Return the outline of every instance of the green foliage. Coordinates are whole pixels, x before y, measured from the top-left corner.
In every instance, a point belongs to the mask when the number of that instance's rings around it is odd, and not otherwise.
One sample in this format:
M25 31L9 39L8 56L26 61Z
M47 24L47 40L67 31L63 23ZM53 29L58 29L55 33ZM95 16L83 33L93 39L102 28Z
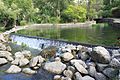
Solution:
M38 11L38 8L34 8L34 6L32 0L0 0L0 17L1 25L2 23L4 27L7 27L15 25L19 23L23 20L27 20L25 21L30 22L34 21L34 18L36 17L34 17ZM18 21L17 23L15 22Z
M24 26L28 23L24 20L20 21L20 26Z
M72 21L77 20L79 22L84 22L86 18L86 9L81 6L77 6L69 5L67 9L65 10L64 11L62 16L64 17L62 17L65 22L74 22Z
M103 0L104 1L103 14L102 13L103 17L117 17L117 16L120 17L119 15L119 10L120 10L120 0ZM114 13L114 12L116 12ZM114 15L115 14L115 15Z

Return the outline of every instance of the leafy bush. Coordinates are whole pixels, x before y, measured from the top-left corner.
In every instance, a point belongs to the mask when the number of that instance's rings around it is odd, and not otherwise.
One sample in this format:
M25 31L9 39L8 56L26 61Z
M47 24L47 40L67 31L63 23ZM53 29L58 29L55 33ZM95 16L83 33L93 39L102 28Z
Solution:
M62 17L65 22L74 22L74 20L77 20L77 22L84 22L86 19L86 9L81 6L79 6L69 5L67 9L63 11L65 12L62 13Z

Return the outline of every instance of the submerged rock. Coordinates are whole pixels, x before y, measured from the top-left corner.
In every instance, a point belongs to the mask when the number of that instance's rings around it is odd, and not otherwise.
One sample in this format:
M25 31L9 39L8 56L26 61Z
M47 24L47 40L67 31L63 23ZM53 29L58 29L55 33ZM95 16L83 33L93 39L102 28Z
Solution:
M11 65L10 68L5 72L10 73L17 73L21 72L21 68L20 67L15 65Z
M23 68L22 72L26 73L27 74L34 74L38 72L36 71L35 71L29 68Z
M109 53L104 47L98 46L99 47L95 47L90 55L91 55L92 60L96 61L94 62L105 63L109 63L111 58L110 54Z
M66 67L66 65L59 61L57 61L53 62L45 63L44 69L50 72L57 74L61 74L64 70Z

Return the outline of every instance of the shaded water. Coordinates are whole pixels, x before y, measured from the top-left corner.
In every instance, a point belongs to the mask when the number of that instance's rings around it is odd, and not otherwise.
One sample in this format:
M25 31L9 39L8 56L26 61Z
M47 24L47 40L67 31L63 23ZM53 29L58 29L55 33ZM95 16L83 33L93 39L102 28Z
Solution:
M29 75L25 74L21 72L22 73L13 74L9 74L4 72L12 65L9 63L5 65L1 65L0 68L0 80L53 80L53 78L54 74L50 73L42 68L40 68L37 72L37 74ZM31 51L33 56L37 55L41 52L38 50L27 47L23 47L15 44L10 43L10 45L12 49L12 53L14 53L18 51L27 50Z
M53 39L57 39L62 40L60 39L67 41L77 42L84 43L94 44L103 45L110 46L114 46L118 43L116 43L118 37L120 37L120 30L119 28L111 27L105 24L98 24L100 25L96 25L89 27L85 27L65 28L57 27L53 26L48 28L39 28L31 30L30 29L28 30L24 30L18 31L18 34L21 34L33 36L37 36L47 38Z

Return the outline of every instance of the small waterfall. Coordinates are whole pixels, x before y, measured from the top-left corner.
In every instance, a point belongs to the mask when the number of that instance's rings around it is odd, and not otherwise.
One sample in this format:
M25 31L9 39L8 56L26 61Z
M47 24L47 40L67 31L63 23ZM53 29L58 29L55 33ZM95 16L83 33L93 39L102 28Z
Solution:
M59 47L67 45L68 43L57 40L46 39L46 38L33 37L21 35L17 35L13 34L9 37L12 39L12 42L16 42L17 45L20 45L25 44L29 47L36 49L40 49L50 46L58 46L56 47L60 46Z
M48 39L39 37L28 36L15 34L11 34L10 38L12 39L12 42L16 42L17 46L18 45L26 44L28 47L41 50L41 49L45 48L49 46L53 46L60 47L68 45L81 45L89 47L93 48L92 47L100 46L99 45L89 44L80 43L76 42L72 42L59 40ZM102 46L105 47L107 49L118 49L120 48L106 46Z

